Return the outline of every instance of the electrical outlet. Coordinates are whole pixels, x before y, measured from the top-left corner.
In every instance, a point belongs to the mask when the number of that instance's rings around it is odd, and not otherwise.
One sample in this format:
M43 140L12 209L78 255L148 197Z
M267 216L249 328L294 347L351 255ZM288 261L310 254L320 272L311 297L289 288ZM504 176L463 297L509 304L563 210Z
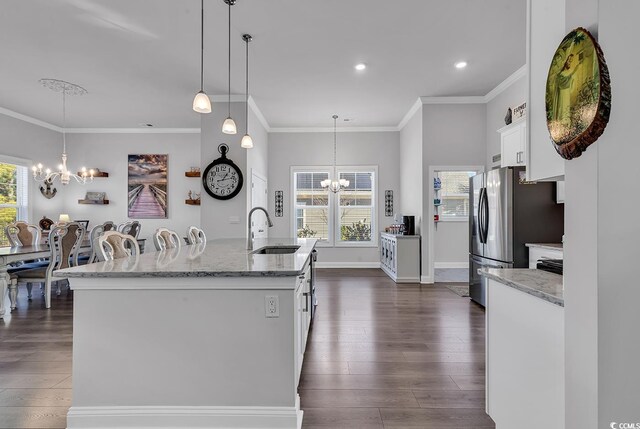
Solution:
M269 296L265 296L265 316L268 318L279 318L279 296L267 295Z

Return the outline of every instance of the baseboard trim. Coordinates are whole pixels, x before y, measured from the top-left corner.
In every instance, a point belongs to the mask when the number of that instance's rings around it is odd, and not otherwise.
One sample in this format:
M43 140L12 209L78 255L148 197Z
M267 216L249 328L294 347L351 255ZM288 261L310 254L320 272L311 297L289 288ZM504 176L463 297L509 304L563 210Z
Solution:
M437 269L467 269L470 267L469 266L468 262L435 262L434 264L434 268Z
M434 278L430 276L421 276L421 280L420 283L423 284L433 284L434 282Z
M299 398L295 407L203 407L193 406L146 406L130 407L126 406L110 407L71 407L67 415L67 429L120 429L143 428L188 429L219 428L231 429L236 428L258 428L273 429L280 428L301 429L303 417L303 411L299 409Z
M381 268L380 262L317 262L315 266L318 268Z

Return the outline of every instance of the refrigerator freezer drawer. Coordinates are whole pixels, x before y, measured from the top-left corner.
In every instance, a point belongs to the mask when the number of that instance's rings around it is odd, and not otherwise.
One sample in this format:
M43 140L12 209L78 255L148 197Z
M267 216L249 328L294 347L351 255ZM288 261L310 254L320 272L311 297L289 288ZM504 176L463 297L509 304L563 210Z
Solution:
M479 275L478 270L482 268L513 268L513 265L509 263L496 261L472 255L470 255L469 268L469 290L470 298L477 303L485 307L486 303L486 278Z

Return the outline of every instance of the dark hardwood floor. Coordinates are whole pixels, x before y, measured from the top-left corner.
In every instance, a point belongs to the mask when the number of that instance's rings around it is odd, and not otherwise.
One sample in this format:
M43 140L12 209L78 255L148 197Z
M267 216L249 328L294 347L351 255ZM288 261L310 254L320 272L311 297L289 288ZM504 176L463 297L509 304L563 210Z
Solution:
M466 298L461 298L441 285L396 285L379 270L319 270L318 291L320 303L309 339L300 387L301 405L305 412L303 428L352 428L357 429L374 428L485 429L494 428L494 424L484 412L484 311ZM27 301L25 290L21 287L17 310L0 321L0 428L66 428L66 411L71 403L71 352L73 296L64 289L60 297L52 297L52 309L44 310L44 302L34 287L34 301Z
M484 373L485 366L484 311L466 298L462 298L441 285L396 285L381 270L319 270L317 286L319 305L307 346L300 387L301 405L305 413L303 428L376 428L487 429L495 427L493 421L485 414Z

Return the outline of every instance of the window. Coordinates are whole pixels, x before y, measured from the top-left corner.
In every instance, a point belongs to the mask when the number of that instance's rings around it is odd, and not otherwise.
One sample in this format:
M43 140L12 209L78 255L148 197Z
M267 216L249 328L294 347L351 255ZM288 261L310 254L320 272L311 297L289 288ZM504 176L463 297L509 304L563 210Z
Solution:
M349 181L349 186L338 194L339 199L338 216L339 237L337 238L338 242L366 242L371 243L374 229L375 208L374 201L374 191L373 187L374 177L374 172L340 172L340 179L345 179Z
M440 206L439 208L440 220L468 220L469 212L469 178L477 174L477 171L436 171L434 176L440 179L441 183L441 189L435 196L436 199L440 199Z
M329 207L328 194L327 190L322 188L320 183L329 177L329 171L304 171L304 172L294 172L294 191L295 233L298 238L317 238L325 241L329 241Z
M349 187L335 194L321 187L322 180L335 177L332 167L293 167L292 171L293 193L293 232L297 238L317 238L321 241L320 245L331 246L377 246L376 211L376 167L339 167L337 173L340 179L349 180Z
M27 221L28 215L28 168L24 166L0 162L0 246L6 246L10 244L5 234L5 229L6 225L17 220Z

